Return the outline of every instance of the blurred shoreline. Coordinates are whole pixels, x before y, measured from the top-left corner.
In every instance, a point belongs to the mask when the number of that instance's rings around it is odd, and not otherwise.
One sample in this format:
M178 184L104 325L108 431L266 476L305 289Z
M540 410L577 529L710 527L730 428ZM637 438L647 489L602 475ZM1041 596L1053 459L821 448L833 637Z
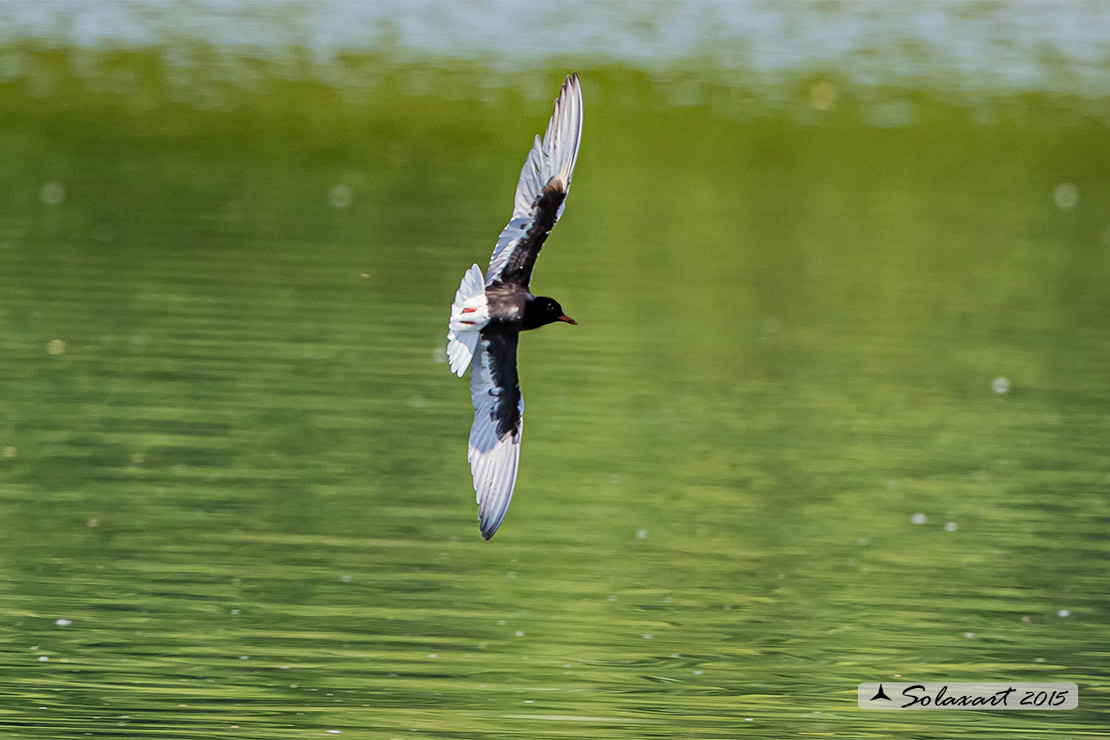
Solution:
M400 111L426 107L414 101L435 99L444 111L478 111L528 110L547 107L551 86L572 68L590 80L590 101L614 111L697 110L716 119L745 125L765 120L800 127L859 127L889 129L957 124L991 129L1026 128L1039 130L1106 125L1108 97L1094 98L1077 93L1014 89L979 91L890 84L867 86L829 71L799 72L796 78L774 86L712 67L647 71L625 63L560 63L498 72L488 60L457 59L449 63L407 59L392 53L366 52L346 54L333 60L316 61L302 49L292 49L279 58L264 58L194 42L185 47L104 49L51 45L38 40L0 41L0 108L11 121L82 111L114 110L134 115L151 114L184 106L192 110L231 113L244 112L270 119L334 116L343 119L373 117L383 104Z
M181 71L222 58L227 64L268 62L280 76L308 64L320 81L336 86L347 85L345 59L379 55L401 65L418 63L448 69L480 62L489 85L503 85L525 70L603 63L643 70L654 76L685 73L711 85L744 84L770 93L786 90L816 75L858 88L926 88L964 95L1049 92L1103 100L1110 66L1110 3L986 2L979 0L944 2L798 2L592 3L569 1L544 4L517 2L446 3L421 0L251 2L247 0L206 0L182 3L136 0L89 3L74 0L4 1L0 1L0 83L11 80L23 48L68 48L91 51L156 49L163 64Z

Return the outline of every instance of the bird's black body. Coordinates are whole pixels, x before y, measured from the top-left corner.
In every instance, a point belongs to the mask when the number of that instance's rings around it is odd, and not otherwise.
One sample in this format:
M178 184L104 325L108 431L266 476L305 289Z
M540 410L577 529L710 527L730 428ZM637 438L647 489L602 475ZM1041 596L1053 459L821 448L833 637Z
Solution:
M499 279L485 288L490 321L481 333L482 338L489 341L491 368L497 387L502 390L496 412L499 435L519 428L521 415L519 409L520 391L516 358L519 332L561 321L572 324L578 323L565 315L559 303L552 298L533 295L528 289L536 259L557 218L559 208L566 196L565 186L554 177L536 198L533 208L534 219L532 225L515 250Z
M525 288L515 284L496 281L485 289L490 321L488 327L498 323L503 328L518 331L530 330L559 321L576 324L565 315L560 304L553 299L545 296L534 296Z
M498 402L493 413L496 419L498 435L502 436L511 431L519 431L521 419L519 404L521 397L516 359L519 329L502 324L491 322L482 332L482 339L487 341L491 372L498 389Z
M496 283L485 289L490 308L491 321L481 332L482 339L488 340L492 373L498 388L502 389L497 407L498 433L502 435L519 427L520 417L519 404L521 393L518 380L516 357L519 332L559 321L574 324L578 323L565 315L557 301L547 297L534 297L526 290L518 286Z

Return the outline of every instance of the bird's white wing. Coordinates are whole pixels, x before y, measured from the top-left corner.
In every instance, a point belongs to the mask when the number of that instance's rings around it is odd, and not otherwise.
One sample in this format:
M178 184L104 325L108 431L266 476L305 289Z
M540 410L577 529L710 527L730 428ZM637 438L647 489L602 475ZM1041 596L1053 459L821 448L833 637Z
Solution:
M517 331L485 331L471 365L471 392L475 413L469 440L469 458L479 511L480 530L484 539L490 539L502 522L510 503L515 484L519 461L524 405L517 378L516 363Z
M568 191L578 152L582 129L583 109L580 83L576 73L566 78L554 106L554 110L542 140L538 135L522 169L516 192L512 217L500 235L492 255L486 275L486 285L499 279L512 254L533 226L540 194L549 183L564 196ZM562 214L565 203L560 197L556 212L547 227L548 231ZM546 231L534 246L537 251L546 235Z

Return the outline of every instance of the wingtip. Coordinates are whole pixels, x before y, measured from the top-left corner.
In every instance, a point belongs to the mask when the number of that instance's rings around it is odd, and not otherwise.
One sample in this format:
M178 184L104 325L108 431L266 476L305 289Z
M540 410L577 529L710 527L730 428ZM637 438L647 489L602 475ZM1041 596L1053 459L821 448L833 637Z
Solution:
M491 540L505 519L515 485L516 470L512 470L511 475L511 482L508 487L507 496L495 501L485 498L479 502L479 509L478 516L479 530L483 539L487 541Z
M573 72L567 76L560 90L560 94L556 102L565 99L572 94L580 100L581 98L581 83L577 73Z
M472 428L470 448L468 454L475 487L479 527L483 539L490 540L503 522L512 499L519 465L520 443L520 427L514 432L507 432L499 440L490 434L493 429L488 423L479 424L487 418L476 406L476 422Z
M567 75L556 99L553 108L553 116L558 117L560 106L571 97L576 98L581 102L581 84L577 72L573 72Z
M494 517L484 518L479 515L479 527L482 538L486 541L490 541L498 530L504 519L505 511L498 517Z
M492 512L484 511L479 511L479 528L482 538L486 541L491 540L503 522L507 513L508 505L507 503L499 509Z

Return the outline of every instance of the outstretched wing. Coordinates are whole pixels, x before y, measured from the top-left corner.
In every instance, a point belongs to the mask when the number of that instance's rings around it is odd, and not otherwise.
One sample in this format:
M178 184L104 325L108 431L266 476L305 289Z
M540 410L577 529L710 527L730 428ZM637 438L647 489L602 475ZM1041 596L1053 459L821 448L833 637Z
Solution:
M571 74L564 82L542 141L537 137L522 169L516 192L512 217L499 237L486 274L486 285L499 280L518 284L527 289L536 259L548 234L561 215L573 172L580 142L583 110L580 85L577 74Z
M477 498L481 534L487 541L496 532L510 504L518 468L524 407L517 374L517 355L518 331L492 326L482 330L479 346L471 366L471 392L475 413L469 441L469 459Z

